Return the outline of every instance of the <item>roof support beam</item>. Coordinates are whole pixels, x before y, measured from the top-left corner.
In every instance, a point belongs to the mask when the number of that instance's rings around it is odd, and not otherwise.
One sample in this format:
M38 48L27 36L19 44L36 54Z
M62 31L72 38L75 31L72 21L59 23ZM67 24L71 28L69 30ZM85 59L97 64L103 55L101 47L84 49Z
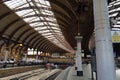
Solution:
M27 29L20 34L17 38L16 41L19 41L21 37L25 35L28 31L31 31L31 29L29 28Z
M38 39L38 40L34 42L33 46L35 47L40 44L44 44L43 43L48 41L44 39L43 39Z
M15 34L16 33L22 28L28 25L27 23L26 23L22 25L17 28L10 34L9 38L12 39L12 38Z
M1 33L3 33L0 35L3 35L6 31L8 29L14 24L21 20L20 18L17 19L8 24L6 25L8 26L5 26Z
M50 2L57 5L63 9L65 9L63 10L71 16L71 18L76 18L76 14L75 14L70 10L71 9L67 7L59 1L57 0L50 0Z
M45 41L43 44L43 41L41 45L40 43L41 47L40 45L41 48L41 49L45 47L46 44L48 47L47 43L51 44L49 43L51 42ZM39 46L39 45L36 45L36 47Z
M37 32L34 32L36 31L32 32L25 37L22 42L22 43L26 43L25 42L27 39L28 38Z
M28 39L24 41L26 42L27 40L27 44L30 45L30 44L35 38L39 36L40 35L35 33L28 41Z
M38 40L44 40L44 37L40 36L38 36L32 40L31 43L32 47Z

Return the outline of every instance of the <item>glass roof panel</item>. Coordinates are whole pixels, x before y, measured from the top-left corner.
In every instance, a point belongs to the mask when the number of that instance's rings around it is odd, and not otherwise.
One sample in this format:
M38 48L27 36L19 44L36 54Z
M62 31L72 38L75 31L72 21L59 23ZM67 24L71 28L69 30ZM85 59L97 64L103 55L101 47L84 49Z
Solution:
M61 33L61 31L57 30L54 31L57 33Z
M37 17L35 15L34 17L24 18L24 21L28 22L34 19L35 18Z
M49 25L58 26L58 24L53 23L49 23Z
M49 35L53 35L53 33L47 33L45 34L41 34L45 36Z
M24 3L20 5L16 5L18 6L14 7L15 9L19 9L27 7L29 7L29 3L28 5L27 2ZM22 9L25 11L27 9Z
M117 24L120 24L120 21L118 21Z
M12 9L16 7L25 3L26 3L26 0L12 0L5 2L5 3Z
M38 28L33 28L36 30L48 29L47 27L36 27Z
M51 6L48 0L9 0L11 1L6 1L5 4L14 11L15 11L18 16L19 16L27 23L37 31L45 37L50 41L60 47L63 48L68 51L69 51L69 48L70 50L70 52L72 48L68 47L68 45L63 45L63 43L64 43L68 44L66 40L64 39L60 28L55 17L54 18L54 13L50 10L52 10L51 7ZM31 6L33 7L35 8L31 8ZM54 41L52 40L53 38L54 40Z
M117 20L120 20L120 16L119 17L118 15ZM120 13L119 12L119 14L120 14Z
M120 0L117 0L115 4L113 5L120 5Z
M120 30L120 28L112 28L112 30Z
M108 7L108 8L112 8L111 9L109 12L110 15L108 16L111 18L113 18L116 23L116 24L113 25L112 30L120 30L119 28L120 26L120 20L119 22L120 18L119 17L120 13L119 10L120 12L120 7L118 5L120 4L120 0L116 0L112 2L111 2ZM118 7L116 7L117 4Z
M34 11L32 10L27 11L29 12L26 12L26 14L20 15L24 17L30 15L35 15Z
M120 25L114 25L114 27L120 27Z
M109 13L115 12L117 10L115 9L111 10L110 9Z
M55 39L54 35L50 35L46 37L50 38L51 36L52 40L54 38Z
M55 15L51 12L53 11L47 10L41 10L42 14L51 15Z
M52 27L52 29L60 30L60 29L56 27Z
M34 26L43 25L45 23L41 23L37 22L36 23L32 23L29 25Z
M35 18L30 21L28 22L39 21L41 20L39 18Z
M17 11L16 13L20 16L22 16L28 13L34 11L31 9L27 9L29 10L21 11Z
M38 31L41 33L51 32L49 31L51 30L42 30L44 31L40 30Z
M44 18L48 21L56 21L56 19L51 17L52 18L48 17L50 18L46 17Z
M117 15L119 13L116 13L109 15L109 17L113 17Z

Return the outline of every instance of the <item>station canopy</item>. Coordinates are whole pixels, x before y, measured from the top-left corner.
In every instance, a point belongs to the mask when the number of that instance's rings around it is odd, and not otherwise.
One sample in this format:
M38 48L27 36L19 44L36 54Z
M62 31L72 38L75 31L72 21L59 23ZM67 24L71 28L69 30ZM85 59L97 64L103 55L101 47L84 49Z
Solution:
M69 44L66 40L65 37L64 37L60 27L51 8L51 6L49 2L50 1L44 0L3 0L5 1L4 4L6 4L8 7L14 11L15 11L15 13L27 23L28 23L30 27L31 27L35 30L40 34L46 38L51 42L61 48L69 52L73 51L72 47Z
M16 42L21 43L24 45L26 45L35 49L42 50L59 52L60 51L74 52L75 47L77 46L76 43L75 36L79 33L83 38L81 43L82 47L81 47L85 54L90 54L90 51L88 47L89 45L89 41L91 37L94 32L94 23L93 4L93 0L0 0L0 4L1 8L0 13L0 26L1 24L0 30L2 38L11 40ZM108 1L108 5L110 21L111 30L120 30L120 0L106 0Z
M109 10L109 14L111 25L112 30L120 30L120 0L112 0L114 1L110 2L108 6Z

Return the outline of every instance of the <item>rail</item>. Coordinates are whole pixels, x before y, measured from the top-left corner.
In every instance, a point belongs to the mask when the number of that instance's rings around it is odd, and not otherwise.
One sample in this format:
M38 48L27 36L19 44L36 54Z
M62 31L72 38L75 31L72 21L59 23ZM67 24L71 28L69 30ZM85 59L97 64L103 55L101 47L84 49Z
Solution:
M62 72L60 71L57 72L45 79L46 80L53 80Z
M36 73L36 71L28 74L17 77L10 79L11 80L24 80L31 77L44 73L49 70L40 70L42 71L37 71Z

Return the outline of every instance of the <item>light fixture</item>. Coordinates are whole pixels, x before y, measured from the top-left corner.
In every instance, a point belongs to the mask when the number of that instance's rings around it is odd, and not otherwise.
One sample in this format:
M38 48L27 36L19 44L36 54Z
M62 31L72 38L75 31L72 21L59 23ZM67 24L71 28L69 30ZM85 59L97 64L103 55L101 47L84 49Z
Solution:
M85 3L83 6L83 11L86 12L88 11L88 7Z
M117 24L117 18L111 18L111 20L112 26Z
M19 44L20 47L24 46L22 45L24 44Z

